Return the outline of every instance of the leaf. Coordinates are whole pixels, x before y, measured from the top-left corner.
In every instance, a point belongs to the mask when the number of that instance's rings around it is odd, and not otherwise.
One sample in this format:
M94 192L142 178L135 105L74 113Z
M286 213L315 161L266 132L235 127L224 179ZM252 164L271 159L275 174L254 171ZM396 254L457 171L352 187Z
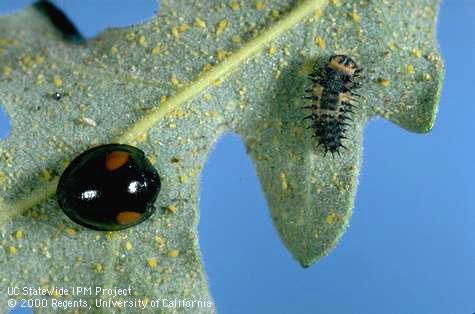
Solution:
M298 2L281 0L269 2L216 2L162 1L160 13L150 22L123 29L109 29L85 45L66 42L38 11L30 7L16 14L0 18L0 103L4 105L12 121L12 133L0 146L0 173L2 205L0 209L1 240L5 250L0 251L2 287L15 286L71 287L78 286L133 288L133 296L112 298L129 300L182 299L210 300L197 241L199 175L213 144L224 132L235 131L243 137L262 183L276 228L289 251L304 266L308 266L334 247L348 223L360 167L363 125L372 117L380 115L412 131L427 132L433 125L443 71L434 36L434 26L438 5L436 0L400 1L329 1L318 0ZM74 224L63 215L54 198L57 179L68 162L85 149L109 142L132 143L147 152L163 179L163 187L156 205L159 209L147 222L121 232L105 233L88 230ZM349 133L348 148L340 157L324 157L302 120L302 92L307 84L306 76L315 62L324 63L332 53L350 54L366 71L361 92L364 96ZM178 309L199 313L214 312L215 308ZM59 102L49 96L58 90L66 94ZM83 296L92 304L97 297L108 301L108 296ZM8 296L3 293L0 302L5 303Z

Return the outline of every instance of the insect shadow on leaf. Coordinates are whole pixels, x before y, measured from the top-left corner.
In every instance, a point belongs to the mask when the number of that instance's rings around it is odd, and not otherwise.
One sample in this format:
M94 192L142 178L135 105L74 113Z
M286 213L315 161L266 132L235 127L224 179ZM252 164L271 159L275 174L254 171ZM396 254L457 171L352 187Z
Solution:
M260 142L272 143L278 141L281 152L292 152L296 155L302 156L307 148L304 132L299 132L303 125L302 120L302 110L299 109L302 105L303 86L307 80L305 75L301 75L301 70L306 61L300 58L292 58L286 67L282 69L277 77L274 76L272 82L259 97L261 97L260 103L264 106L262 113L259 117L249 117L252 119L264 119L256 124L264 126L263 127L253 131L260 138ZM248 151L252 149L252 147L248 147ZM282 158L287 158L283 155Z

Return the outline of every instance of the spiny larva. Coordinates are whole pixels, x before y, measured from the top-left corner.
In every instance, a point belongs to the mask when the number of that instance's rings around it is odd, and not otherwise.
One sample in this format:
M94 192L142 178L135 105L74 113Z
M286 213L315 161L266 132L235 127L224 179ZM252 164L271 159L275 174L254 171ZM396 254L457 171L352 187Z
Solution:
M318 146L322 145L325 151L325 155L329 152L333 155L335 153L339 154L340 147L347 148L342 144L342 140L346 139L345 135L346 129L349 125L348 121L352 121L350 115L354 113L355 106L355 102L360 95L353 92L361 86L358 81L361 70L353 59L345 55L332 55L324 67L315 66L313 71L308 77L313 83L312 87L304 91L311 94L303 97L310 100L313 104L303 107L303 108L312 110L310 114L303 119L311 119L311 124L309 128L313 129L313 135L318 141Z

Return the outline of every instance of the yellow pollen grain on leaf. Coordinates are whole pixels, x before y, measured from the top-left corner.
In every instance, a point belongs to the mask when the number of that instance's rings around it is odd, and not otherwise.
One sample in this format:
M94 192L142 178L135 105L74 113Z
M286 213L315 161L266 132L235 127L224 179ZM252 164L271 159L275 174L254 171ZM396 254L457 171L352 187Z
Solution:
M31 56L27 55L22 55L20 58L19 63L23 70L26 71L27 71L33 67L34 67L35 64Z
M156 235L155 238L155 242L156 242L158 246L162 246L165 245L165 240L161 237L158 235Z
M238 35L233 35L231 38L231 40L233 43L240 44L241 42L241 37Z
M13 246L9 246L8 249L9 254L11 255L15 255L17 252L17 248Z
M39 279L39 283L41 286L42 287L48 287L49 279L45 277L40 277Z
M40 73L40 75L39 73L36 79L36 83L37 85L41 85L45 83L46 82L45 77L44 75Z
M314 16L316 19L317 19L321 17L322 13L323 12L319 9L317 9L316 11L315 9Z
M134 41L135 37L135 33L132 31L126 34L126 39L129 41Z
M222 61L226 59L226 58L230 53L228 51L222 50L218 50L217 53L217 57L218 61Z
M339 0L330 0L330 3L335 6L338 7L342 6L341 5L341 1Z
M239 5L238 1L232 0L234 1L229 2L231 3L229 4L232 10L236 11L240 9L240 5Z
M257 1L255 4L256 11L257 10L261 10L265 8L265 4L261 1Z
M337 215L335 213L331 213L326 216L325 221L327 224L331 224L337 219Z
M41 55L37 55L33 58L35 59L35 63L39 65L43 64L45 59L45 57Z
M202 72L206 72L212 69L213 67L211 64L207 63L208 64L204 64L203 67Z
M23 238L24 234L22 230L18 229L20 230L16 230L14 236L15 234L15 238L19 240L19 239Z
M0 171L0 183L4 183L7 179L7 176L4 172Z
M72 228L66 228L65 231L69 236L75 236L77 232L76 229Z
M280 175L281 182L281 186L283 190L288 190L289 187L288 184L287 178L285 173L281 172Z
M113 54L117 54L118 52L118 48L116 46L112 46L110 50L111 53Z
M204 93L203 96L203 100L207 101L211 100L212 96L208 93Z
M145 48L148 47L148 44L144 35L141 35L138 40L138 42L141 46Z
M115 234L111 231L108 231L105 235L105 236L107 239L108 240L113 240L113 234Z
M436 62L440 60L438 55L434 53L433 54L432 52L428 54L427 57L428 60L435 63Z
M379 78L378 81L378 83L385 87L389 86L390 82L388 79L383 78Z
M96 263L93 268L94 271L98 273L99 273L103 271L103 266L101 265L102 264Z
M171 33L175 38L179 38L179 34L180 36L178 29L175 27L173 27L171 31Z
M326 44L322 37L318 36L315 38L315 42L321 49L325 49L326 48Z
M197 27L202 28L206 28L206 22L203 20L197 17L196 19L195 17L195 21L194 25Z
M8 76L7 77L11 75L13 71L11 67L7 66L4 66L2 69L2 73L4 76Z
M167 210L173 213L175 213L177 210L177 206L174 204L170 205L167 207Z
M63 82L61 77L58 75L54 75L52 81L55 86L58 87L62 86Z
M139 143L146 141L147 137L147 133L146 132L142 132L138 134L137 134L136 138L136 142Z
M188 176L184 175L179 175L179 179L181 183L186 183L188 180Z
M398 46L397 46L395 42L390 42L388 45L388 47L389 49L394 51L395 50L396 50Z
M217 24L215 32L218 37L220 35L229 27L230 23L225 19L222 20L217 23Z
M182 118L186 116L187 114L188 113L181 108L177 108L171 112L170 115L171 116L178 118Z
M430 74L426 73L424 74L423 75L423 79L426 81L430 81L432 80L432 76Z
M185 32L189 29L189 25L185 23L183 24L181 24L178 29L181 33Z
M273 45L271 45L268 51L268 54L272 56L273 55L277 52L278 48L277 50L277 46Z
M361 17L360 16L356 11L357 10L353 10L350 14L350 16L355 22L359 22L361 21Z
M422 53L421 50L417 49L418 48L413 48L411 51L411 52L416 58L420 58L422 57Z
M157 158L155 155L147 155L147 157L151 164L154 165L156 164Z
M414 66L412 64L408 64L406 67L406 73L409 74L414 74L415 72Z
M131 243L132 242L126 241L124 244L125 249L129 251L132 250L133 247Z
M151 269L152 267L152 269L157 267L157 259L155 258L148 258L147 260L147 264Z
M177 86L180 84L175 74L172 74L171 78L170 79L170 83L171 81L172 85Z
M153 49L151 50L153 51L151 51L153 55L158 55L161 51L161 44L159 43L157 43Z
M168 256L174 258L175 258L179 255L179 251L177 250L172 250L168 252Z

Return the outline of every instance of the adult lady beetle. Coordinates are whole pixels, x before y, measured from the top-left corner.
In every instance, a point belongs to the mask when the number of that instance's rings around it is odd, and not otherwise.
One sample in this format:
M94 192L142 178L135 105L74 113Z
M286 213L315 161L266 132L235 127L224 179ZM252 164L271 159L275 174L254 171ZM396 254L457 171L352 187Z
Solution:
M312 94L303 97L312 100L312 105L303 107L303 108L312 110L311 114L303 118L312 120L311 127L314 131L313 137L316 137L318 141L318 146L323 145L325 152L325 156L329 152L333 155L339 152L340 147L346 148L342 143L347 126L349 126L348 120L352 121L349 115L354 113L353 110L355 107L354 103L359 95L352 91L360 87L358 80L361 70L357 65L353 59L345 55L332 55L324 68L315 67L313 72L309 75L309 79L313 82L313 87L304 91Z
M131 227L142 222L151 216L155 211L154 203L161 187L160 178L156 170L145 156L144 152L135 147L122 144L109 144L92 148L84 152L74 159L62 174L59 181L56 194L59 205L67 216L77 223L94 230L119 230Z

